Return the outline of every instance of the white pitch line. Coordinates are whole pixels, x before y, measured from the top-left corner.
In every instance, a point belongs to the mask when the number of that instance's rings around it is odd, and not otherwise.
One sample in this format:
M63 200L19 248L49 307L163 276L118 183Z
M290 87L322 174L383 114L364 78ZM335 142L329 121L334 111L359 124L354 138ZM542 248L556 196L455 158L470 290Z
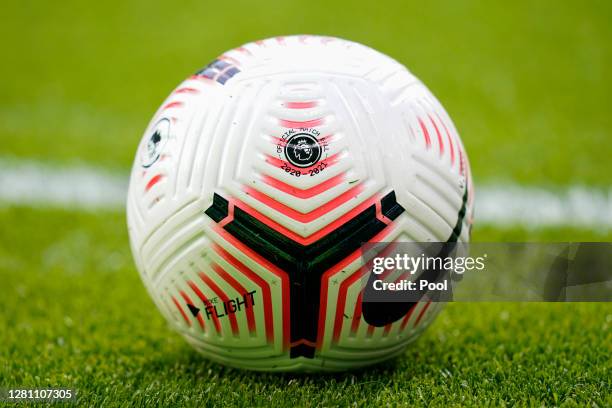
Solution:
M505 227L520 226L530 228L553 227L574 227L606 230L612 227L612 187L606 190L577 186L571 186L561 189L545 189L533 186L522 186L515 184L476 184L476 225L489 225ZM102 209L120 211L124 209L128 178L127 173L111 172L87 166L80 166L64 168L48 166L39 162L8 159L0 159L0 205L20 205L34 207L57 207L73 209Z
M52 167L38 162L6 159L0 159L0 203L39 207L58 207L74 209L106 209L119 210L125 206L128 178L126 174L109 172L99 169L86 166L63 167Z
M605 230L612 228L612 187L606 190L590 188L583 186L571 186L561 189L545 189L533 186L523 186L515 184L490 185L476 186L476 194L475 223L480 224L509 227L514 226L521 226L529 228L558 227L562 226Z

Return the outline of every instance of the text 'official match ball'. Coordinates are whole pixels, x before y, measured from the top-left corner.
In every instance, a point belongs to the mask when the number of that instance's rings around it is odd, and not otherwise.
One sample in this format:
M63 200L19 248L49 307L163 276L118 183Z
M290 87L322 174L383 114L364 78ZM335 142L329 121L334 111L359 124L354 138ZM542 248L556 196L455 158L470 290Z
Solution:
M195 348L212 360L244 369L289 371L341 370L373 364L400 354L436 316L442 304L423 300L392 321L370 320L362 311L364 276L370 272L362 257L361 245L370 242L446 242L452 237L459 242L468 242L474 196L467 157L456 129L442 106L421 82L396 61L364 45L331 37L293 36L256 41L227 52L181 83L156 112L140 143L131 175L127 211L132 250L139 272L153 300L171 325Z

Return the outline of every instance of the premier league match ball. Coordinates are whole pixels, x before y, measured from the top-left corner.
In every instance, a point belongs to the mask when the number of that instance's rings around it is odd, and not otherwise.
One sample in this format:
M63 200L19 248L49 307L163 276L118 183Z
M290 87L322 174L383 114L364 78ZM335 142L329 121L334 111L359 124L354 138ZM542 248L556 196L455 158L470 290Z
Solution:
M443 305L424 298L403 309L399 303L392 314L364 307L363 293L370 270L362 245L380 242L468 242L474 198L467 155L451 119L431 92L400 63L366 46L333 37L291 36L253 42L226 52L180 84L155 113L138 148L131 175L127 205L128 226L132 250L139 273L155 304L174 329L207 358L233 367L274 371L336 371L371 365L399 355L433 320Z

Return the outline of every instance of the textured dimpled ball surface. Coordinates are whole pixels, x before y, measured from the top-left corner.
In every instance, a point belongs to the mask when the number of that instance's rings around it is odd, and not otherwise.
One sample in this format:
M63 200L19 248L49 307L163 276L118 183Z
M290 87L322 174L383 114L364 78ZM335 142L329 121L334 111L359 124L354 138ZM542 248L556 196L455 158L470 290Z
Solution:
M430 324L443 305L422 300L396 320L374 325L363 318L362 295L368 270L359 247L366 242L468 241L474 197L467 157L455 127L440 103L402 64L366 46L336 38L312 36L290 36L258 41L230 50L180 84L161 105L144 133L133 165L127 203L128 226L133 255L144 284L164 317L189 343L209 359L235 367L275 371L336 371L366 366L397 356Z

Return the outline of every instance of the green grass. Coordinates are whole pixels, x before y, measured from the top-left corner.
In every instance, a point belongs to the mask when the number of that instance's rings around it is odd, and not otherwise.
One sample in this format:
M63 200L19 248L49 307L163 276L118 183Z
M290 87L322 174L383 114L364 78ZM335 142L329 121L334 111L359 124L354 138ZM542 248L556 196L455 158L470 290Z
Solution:
M84 161L122 168L130 166L138 139L154 111L177 83L227 49L252 40L281 34L312 33L333 35L352 39L377 48L404 63L430 87L448 109L465 141L477 180L502 179L541 184L585 184L608 185L612 180L607 147L612 120L609 110L611 85L606 76L612 61L612 3L603 1L570 2L530 1L483 3L474 1L390 2L305 0L260 2L246 1L208 1L164 2L112 0L85 4L73 0L57 3L11 2L2 6L5 18L0 28L0 37L10 39L10 63L0 64L3 81L0 91L0 154L30 157L59 162Z
M465 405L577 405L608 406L612 403L610 371L612 308L609 304L568 304L462 303L450 304L424 336L411 346L404 356L391 363L357 372L334 375L271 375L231 370L207 361L190 348L182 338L170 330L148 297L132 265L123 215L111 213L90 213L4 207L0 212L0 259L0 362L0 384L7 386L35 387L62 386L76 388L80 405L120 405L129 403L166 406L178 404L192 406L258 406L270 404L284 406L429 404L442 406ZM475 239L504 239L504 232L475 232ZM559 236L581 233L569 230ZM507 236L522 235L519 230Z

